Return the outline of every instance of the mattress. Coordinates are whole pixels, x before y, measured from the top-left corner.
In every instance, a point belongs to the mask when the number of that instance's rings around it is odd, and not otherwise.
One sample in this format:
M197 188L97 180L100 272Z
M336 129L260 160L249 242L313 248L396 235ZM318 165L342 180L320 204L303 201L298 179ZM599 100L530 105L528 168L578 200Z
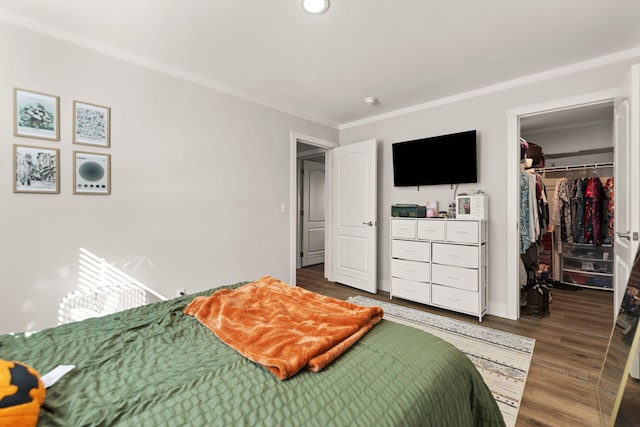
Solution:
M476 369L463 353L441 339L414 328L383 320L336 360L316 374L305 369L286 381L280 381L262 366L250 361L220 341L196 319L183 313L185 306L197 295L210 295L213 290L153 304L102 317L64 325L31 334L12 334L0 336L0 358L28 363L42 375L58 365L76 365L74 369L48 389L39 420L40 426L330 426L500 426L505 425L496 402Z

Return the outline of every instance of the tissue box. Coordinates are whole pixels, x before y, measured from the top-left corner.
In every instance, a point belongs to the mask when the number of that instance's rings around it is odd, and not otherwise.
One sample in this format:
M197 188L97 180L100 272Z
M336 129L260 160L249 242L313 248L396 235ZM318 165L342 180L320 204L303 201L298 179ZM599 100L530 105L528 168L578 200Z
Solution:
M436 201L427 201L426 204L426 217L437 217L439 213L438 208L438 202Z

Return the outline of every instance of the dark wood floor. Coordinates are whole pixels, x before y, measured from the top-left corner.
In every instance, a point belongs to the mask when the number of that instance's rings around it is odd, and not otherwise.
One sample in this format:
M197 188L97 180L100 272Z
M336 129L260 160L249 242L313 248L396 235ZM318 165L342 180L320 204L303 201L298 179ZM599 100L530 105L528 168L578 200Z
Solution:
M551 292L553 300L550 306L550 316L541 318L525 314L516 322L487 314L481 325L537 339L517 422L517 427L540 426L600 426L596 391L598 380L612 325L612 296L610 292L587 289L575 291L555 289ZM297 270L297 285L312 291L340 299L356 295L364 295L389 302L389 293L381 291L374 295L346 286L328 281L323 278L323 264ZM634 421L640 417L640 382L630 378L622 406L627 421L616 425L640 425ZM477 318L394 298L393 303L477 324Z

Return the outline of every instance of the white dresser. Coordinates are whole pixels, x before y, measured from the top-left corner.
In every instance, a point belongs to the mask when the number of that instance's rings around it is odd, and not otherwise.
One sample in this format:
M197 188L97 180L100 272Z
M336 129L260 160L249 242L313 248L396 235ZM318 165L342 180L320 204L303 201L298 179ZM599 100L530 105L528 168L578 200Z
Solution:
M402 218L392 217L391 222L391 298L396 297L476 316L481 321L487 310L487 223L483 220L464 220L433 218Z

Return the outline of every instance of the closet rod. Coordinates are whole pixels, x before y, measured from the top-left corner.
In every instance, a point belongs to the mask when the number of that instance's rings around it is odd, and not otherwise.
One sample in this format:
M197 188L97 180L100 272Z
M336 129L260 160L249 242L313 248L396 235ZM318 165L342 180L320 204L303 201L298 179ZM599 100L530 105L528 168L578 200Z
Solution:
M609 167L613 167L615 163L609 162L605 162L603 163L585 164L581 165L565 166L561 166L538 168L534 169L535 172L543 172L573 170L586 169L591 168L595 169Z

